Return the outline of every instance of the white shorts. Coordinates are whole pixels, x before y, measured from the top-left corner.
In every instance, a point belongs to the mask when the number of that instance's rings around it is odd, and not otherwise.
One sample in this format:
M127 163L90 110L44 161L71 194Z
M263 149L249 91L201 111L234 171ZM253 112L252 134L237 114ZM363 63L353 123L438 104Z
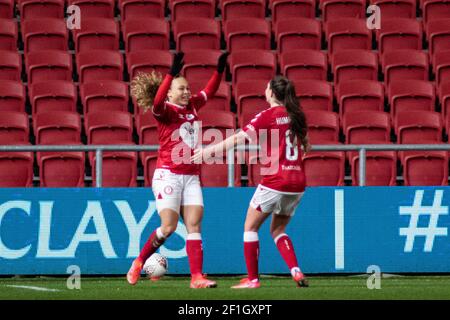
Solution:
M259 185L253 196L250 202L251 207L264 213L270 213L289 216L293 216L298 205L304 193L290 194L272 191L260 185Z
M203 200L201 187L199 177L198 175L188 175L176 174L167 169L155 169L152 182L152 188L155 198L158 213L165 209L171 209L179 214L180 212L180 206L191 205L198 205L203 206Z

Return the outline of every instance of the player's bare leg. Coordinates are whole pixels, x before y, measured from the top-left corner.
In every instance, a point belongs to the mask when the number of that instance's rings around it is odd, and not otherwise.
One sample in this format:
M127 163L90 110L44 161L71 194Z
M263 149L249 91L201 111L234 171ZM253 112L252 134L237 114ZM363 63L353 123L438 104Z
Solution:
M176 229L179 217L178 213L170 209L164 209L159 213L161 220L161 226L154 231L149 238L141 251L139 255L133 262L127 274L127 281L132 285L136 284L140 277L141 272L144 264L148 257L150 257L165 241Z
M191 275L191 279L190 288L212 288L217 287L217 283L207 279L203 274L203 250L201 232L201 223L203 216L203 206L197 205L187 205L182 207L181 213L188 232L186 247L189 263Z

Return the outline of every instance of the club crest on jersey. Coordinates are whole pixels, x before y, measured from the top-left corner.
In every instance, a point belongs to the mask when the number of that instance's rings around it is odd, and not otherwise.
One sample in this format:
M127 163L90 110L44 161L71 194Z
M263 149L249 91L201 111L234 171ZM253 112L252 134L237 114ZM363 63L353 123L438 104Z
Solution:
M196 117L192 114L186 114L186 119L189 121L194 119Z

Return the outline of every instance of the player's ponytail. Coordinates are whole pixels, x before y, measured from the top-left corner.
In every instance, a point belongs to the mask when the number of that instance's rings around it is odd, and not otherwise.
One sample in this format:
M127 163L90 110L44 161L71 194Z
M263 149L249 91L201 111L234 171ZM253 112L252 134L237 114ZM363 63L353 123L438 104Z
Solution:
M155 97L159 87L163 81L163 77L161 73L154 71L150 73L146 73L140 72L134 78L131 82L130 88L131 94L135 99L138 106L145 112L151 108Z

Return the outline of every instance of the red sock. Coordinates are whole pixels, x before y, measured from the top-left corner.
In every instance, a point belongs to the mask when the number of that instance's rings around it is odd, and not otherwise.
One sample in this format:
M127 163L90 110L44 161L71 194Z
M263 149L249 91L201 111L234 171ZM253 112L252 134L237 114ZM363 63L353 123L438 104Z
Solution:
M258 279L258 269L259 247L259 241L257 232L244 232L244 253L247 267L248 275L248 279L251 280Z
M291 271L294 268L298 268L298 264L296 256L293 245L291 240L287 234L281 234L275 239L276 245L281 255Z
M188 234L186 244L186 249L188 257L191 275L194 276L198 275L202 275L203 263L203 249L201 235L200 233L191 233L193 234Z
M145 262L165 241L165 239L162 233L158 227L152 234L151 234L141 251L138 258L139 259L143 262Z

